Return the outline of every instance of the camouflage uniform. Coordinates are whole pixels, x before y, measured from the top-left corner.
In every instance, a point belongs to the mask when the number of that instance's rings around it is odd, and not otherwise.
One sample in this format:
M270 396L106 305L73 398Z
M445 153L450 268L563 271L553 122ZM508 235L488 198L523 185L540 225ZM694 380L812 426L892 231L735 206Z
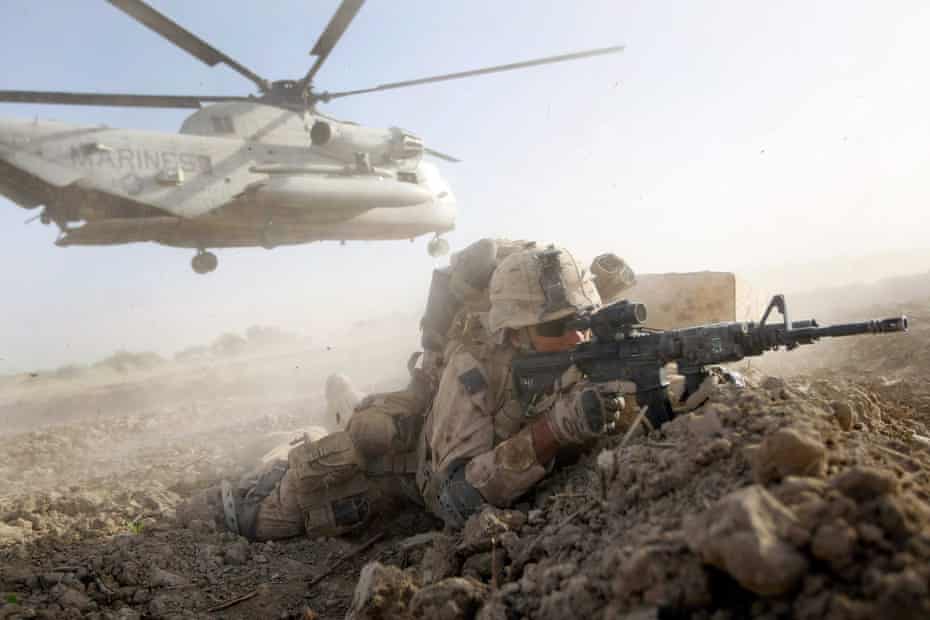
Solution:
M617 257L593 265L598 286L567 251L513 242L479 245L470 246L492 260L493 268L458 270L453 256L448 285L461 302L446 334L432 333L433 341L446 344L441 351L428 352L407 390L366 398L354 412L345 430L302 443L289 451L287 462L272 463L255 479L243 482L226 511L227 525L250 538L265 540L301 535L336 536L364 526L371 514L380 514L403 502L423 505L450 525L458 526L483 503L507 506L545 476L560 448L580 446L598 436L617 407L616 392L634 392L633 384L602 389L585 385L573 370L566 372L550 394L526 408L513 397L509 368L514 353L529 346L525 327L570 317L580 310L601 304L597 287L610 284L613 293L632 283L632 273ZM213 492L207 511L216 518L223 501ZM424 324L425 341L431 326ZM238 517L230 524L230 511Z
M484 502L506 507L540 481L550 469L554 457L561 448L581 446L597 436L605 426L605 404L613 392L636 391L631 384L596 390L582 381L575 370L567 371L549 394L527 408L515 398L510 373L511 360L518 349L528 349L522 328L569 317L581 310L600 305L601 299L590 276L566 250L530 246L504 258L490 279L488 312L477 310L460 314L444 354L445 368L421 438L421 468L417 475L420 491L427 506L451 525L458 526ZM628 271L622 275L632 284L632 273ZM618 262L606 267L619 269Z

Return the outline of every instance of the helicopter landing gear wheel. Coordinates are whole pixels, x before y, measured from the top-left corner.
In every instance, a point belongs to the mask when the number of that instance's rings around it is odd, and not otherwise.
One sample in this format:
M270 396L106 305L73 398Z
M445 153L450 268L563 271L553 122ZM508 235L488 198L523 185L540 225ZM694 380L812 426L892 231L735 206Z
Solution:
M437 237L428 242L427 250L430 256L434 258L440 257L445 255L449 252L450 248L448 241L439 237Z
M199 274L206 274L216 270L218 263L218 259L215 254L205 251L199 251L191 261L192 269Z

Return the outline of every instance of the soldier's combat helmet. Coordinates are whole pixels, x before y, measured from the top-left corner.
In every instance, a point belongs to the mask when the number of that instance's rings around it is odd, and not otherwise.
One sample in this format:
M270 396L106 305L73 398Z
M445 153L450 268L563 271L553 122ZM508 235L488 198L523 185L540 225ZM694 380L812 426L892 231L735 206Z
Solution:
M488 325L491 331L496 333L505 328L517 329L563 318L592 307L597 307L602 303L599 294L590 276L567 250L553 246L542 247L532 246L510 255L497 266L490 280L490 298L491 306L488 318Z

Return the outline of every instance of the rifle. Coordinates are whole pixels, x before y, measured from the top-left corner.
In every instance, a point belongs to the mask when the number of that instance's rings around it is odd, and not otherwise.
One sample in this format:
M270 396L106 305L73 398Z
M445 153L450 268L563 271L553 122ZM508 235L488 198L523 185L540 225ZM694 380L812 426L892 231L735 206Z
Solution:
M641 325L647 320L647 307L625 299L600 309L581 312L567 323L567 329L591 330L592 339L567 351L555 353L531 353L516 356L512 363L514 388L527 412L537 398L551 388L569 367L576 366L588 380L595 383L623 380L634 382L637 387L636 398L638 405L647 407L647 417L655 428L675 417L667 393L668 382L664 365L674 361L685 380L685 397L694 392L708 375L706 366L737 361L782 348L791 350L801 345L811 344L824 337L842 337L868 333L879 334L908 331L907 316L825 326L820 326L815 319L790 322L784 295L774 295L760 321L715 323L673 330L652 330ZM783 319L779 322L767 323L772 310L777 310Z

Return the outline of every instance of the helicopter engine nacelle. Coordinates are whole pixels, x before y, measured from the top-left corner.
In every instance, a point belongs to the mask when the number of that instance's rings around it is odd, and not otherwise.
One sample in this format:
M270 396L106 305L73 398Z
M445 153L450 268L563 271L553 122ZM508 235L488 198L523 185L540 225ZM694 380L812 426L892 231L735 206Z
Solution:
M315 146L323 148L351 162L358 153L367 153L373 163L387 163L393 161L409 161L419 159L422 155L424 147L421 139L398 128L379 129L321 119L314 122L310 130L311 143Z
M310 130L311 143L315 146L324 146L330 142L338 133L338 130L330 123L325 121L319 120L315 121Z
M399 128L394 127L390 129L392 135L391 140L391 148L390 155L391 159L401 160L418 159L423 156L424 146L422 139Z

